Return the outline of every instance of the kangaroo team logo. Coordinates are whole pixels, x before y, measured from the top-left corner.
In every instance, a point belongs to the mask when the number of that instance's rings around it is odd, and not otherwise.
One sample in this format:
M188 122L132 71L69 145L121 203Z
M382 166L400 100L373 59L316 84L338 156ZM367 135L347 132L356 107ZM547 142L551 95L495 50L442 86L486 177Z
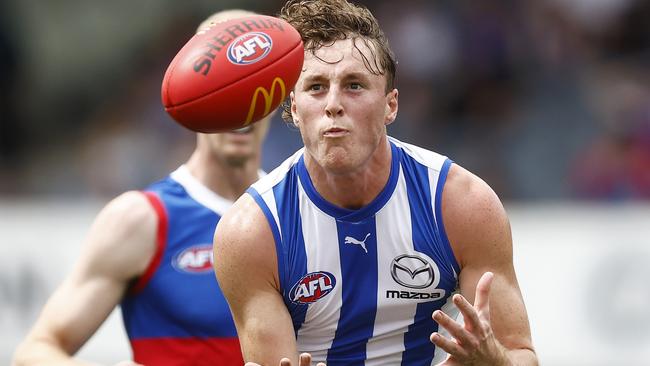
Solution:
M363 240L358 240L353 237L349 236L346 236L344 240L345 244L359 245L365 252L366 253L368 253L365 242L371 234L369 233L368 233Z
M228 48L227 56L230 62L236 65L248 65L259 61L268 55L272 48L272 38L263 32L250 32L235 38Z
M334 275L328 272L322 271L317 272L311 272L302 277L290 290L289 295L291 301L296 304L304 305L316 302L330 293L336 285L336 279Z
M197 274L209 272L213 271L213 253L211 244L201 244L190 247L184 250L174 257L172 264L174 268L182 272Z
M272 83L269 91L265 88L261 86L257 87L253 94L247 116L243 126L250 124L253 120L259 96L264 97L264 107L263 116L266 116L271 110L271 108L276 97L276 90L279 89L280 95L277 100L280 101L284 100L286 96L286 87L284 82L280 77L275 77Z

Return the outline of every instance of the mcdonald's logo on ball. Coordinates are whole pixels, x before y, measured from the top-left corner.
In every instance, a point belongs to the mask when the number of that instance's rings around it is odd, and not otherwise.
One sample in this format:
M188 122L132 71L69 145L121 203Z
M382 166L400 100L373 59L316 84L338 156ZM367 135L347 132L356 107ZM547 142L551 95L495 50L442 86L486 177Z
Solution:
M286 87L284 82L280 77L275 77L272 83L269 91L261 86L255 89L251 101L249 109L244 125L250 124L253 120L257 105L259 95L263 98L264 105L262 114L265 116L269 114L272 110L273 106L277 107L286 97ZM276 98L276 90L279 90L279 98Z

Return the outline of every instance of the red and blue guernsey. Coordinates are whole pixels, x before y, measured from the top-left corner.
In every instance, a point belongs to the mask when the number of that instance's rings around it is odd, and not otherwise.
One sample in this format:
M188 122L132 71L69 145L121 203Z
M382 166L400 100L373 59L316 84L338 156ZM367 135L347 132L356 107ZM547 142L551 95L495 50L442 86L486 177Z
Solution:
M243 361L234 323L227 303L218 285L212 266L212 242L216 223L233 203L209 190L191 175L185 166L181 166L166 178L149 186L144 192L158 214L157 251L145 273L133 285L121 304L124 323L132 348L134 361L147 365L193 365L242 365Z

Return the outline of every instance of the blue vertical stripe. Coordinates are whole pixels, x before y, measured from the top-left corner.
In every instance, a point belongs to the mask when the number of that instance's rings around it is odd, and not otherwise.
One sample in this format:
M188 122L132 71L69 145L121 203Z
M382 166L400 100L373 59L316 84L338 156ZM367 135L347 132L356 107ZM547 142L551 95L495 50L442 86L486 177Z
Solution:
M295 169L291 169L285 178L272 189L277 207L279 221L282 235L281 250L283 257L283 261L278 260L278 265L285 265L285 277L280 279L284 300L293 321L294 330L296 334L304 322L308 306L309 305L293 303L289 297L289 291L295 283L301 279L307 272L307 260L299 207L298 186L298 178L295 173Z
M441 246L443 249L449 263L451 263L456 274L460 273L460 268L457 262L445 231L442 215L442 194L444 185L453 160L446 159L440 171L436 189L436 203L435 212L438 219L436 223L437 231L441 241Z
M349 365L363 365L366 358L366 344L373 334L377 304L378 270L377 259L376 223L374 216L360 222L350 222L337 220L337 226L341 267L341 276L342 306L340 310L340 318L332 345L327 356L327 362L328 366ZM362 244L352 242L361 242Z
M410 210L412 238L415 251L424 253L436 261L438 257L434 251L435 244L434 221L431 203L430 183L428 177L428 168L418 163L405 155L402 164L406 182L407 194ZM431 318L431 313L443 303L431 301L418 304L413 324L409 328L404 337L405 350L402 356L402 365L430 365L433 359L435 347L429 340L429 335L439 327Z

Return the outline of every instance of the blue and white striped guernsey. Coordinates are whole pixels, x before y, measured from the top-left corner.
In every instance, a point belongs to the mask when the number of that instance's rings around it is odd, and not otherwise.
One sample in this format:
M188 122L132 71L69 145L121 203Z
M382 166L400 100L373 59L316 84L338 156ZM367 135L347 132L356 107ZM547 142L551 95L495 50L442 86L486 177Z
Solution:
M441 193L451 161L436 153L389 138L392 154L391 172L386 186L373 202L357 211L340 208L324 200L314 188L304 163L303 150L299 151L268 175L257 182L248 190L266 215L274 234L282 295L293 321L299 352L311 352L315 361L325 361L329 366L346 365L427 365L444 360L447 354L429 341L429 335L439 327L430 317L435 309L441 309L455 318L457 311L451 303L451 296L457 289L459 268L447 239L441 219Z

